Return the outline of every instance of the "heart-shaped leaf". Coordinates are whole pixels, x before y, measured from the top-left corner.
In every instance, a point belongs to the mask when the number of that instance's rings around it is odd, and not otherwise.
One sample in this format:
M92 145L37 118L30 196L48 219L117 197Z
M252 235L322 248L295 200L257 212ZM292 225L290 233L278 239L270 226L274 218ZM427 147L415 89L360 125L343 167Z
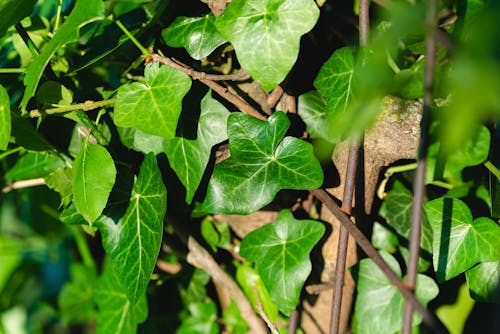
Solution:
M311 271L311 263L309 257L309 253L324 233L325 228L321 223L310 220L295 220L290 210L284 210L279 213L275 224L267 224L247 235L242 241L239 253L244 257L255 262L258 271L272 299L284 314L290 315L298 304L301 290L306 279Z
M185 17L181 16L176 18L169 27L162 31L162 37L169 46L176 47L184 47L192 58L199 60L207 56L219 46L226 42L226 41L217 30L215 26L215 16L212 14L208 14L202 17Z
M483 262L466 271L466 277L471 296L476 300L487 302L497 302L500 289L500 261L493 262Z
M50 60L55 53L60 47L77 39L78 37L80 28L85 24L101 18L104 12L103 0L77 0L71 13L57 31L52 39L46 44L41 53L28 67L25 72L24 83L26 87L23 98L20 104L23 114L30 98L34 96L35 91L44 71Z
M182 108L182 100L184 96L189 90L191 86L191 81L188 75L166 66L160 66L159 63L151 63L146 66L144 73L145 77L145 84L137 82L132 83L121 86L118 91L115 104L114 122L117 126L128 127L135 127L147 133L166 138L173 138L175 135L177 124Z
M11 131L11 123L10 106L10 102L9 97L5 88L0 84L0 150L6 150L10 139Z
M166 212L166 191L160 171L157 165L155 155L150 152L145 158L141 166L140 172L133 188L128 208L117 225L112 219L106 217L98 221L98 226L103 236L103 245L113 264L115 271L126 291L131 303L136 304L144 294L154 268L160 247L162 236L163 219Z
M227 139L227 120L229 113L225 107L211 97L210 90L202 100L200 105L201 113L198 120L198 124L191 118L187 117L180 121L179 124L176 137L165 142L164 146L171 168L176 172L177 176L186 189L186 202L190 203L198 187L210 157L212 146ZM196 138L189 138L188 134L193 128L197 128Z
M335 132L331 126L331 114L326 111L326 102L322 95L315 91L309 91L299 96L298 101L298 113L306 125L309 134L311 138L321 138L330 142L336 142Z
M402 328L404 299L399 292L371 259L363 259L354 269L354 273L357 277L356 282L358 296L356 300L355 309L354 331L357 333L395 333ZM423 275L417 274L416 295L417 299L425 305L437 296L439 289L435 282L430 277ZM381 254L389 266L401 277L401 272L397 260L386 252L381 252ZM414 314L414 325L418 325L422 320L420 314Z
M116 179L116 170L113 159L108 152L103 146L90 144L88 140L84 140L81 150L75 158L73 166L73 193L74 203L78 211L86 220L91 225L102 213L106 205L108 198Z
M425 211L433 231L433 256L434 270L439 281L448 280L467 270L477 263L482 262L498 261L500 258L500 247L498 247L498 240L500 240L500 226L490 219L485 217L481 217L474 220L470 211L466 204L457 199L447 198L439 198L425 203Z
M232 113L228 119L228 133L231 156L215 167L212 177L209 182L206 197L201 208L206 212L223 213L249 214L261 208L271 202L278 191L282 189L311 189L318 188L323 182L323 173L319 163L313 154L312 145L295 137L283 137L291 123L283 112L276 112L266 121L258 120L248 115L240 113Z
M126 334L137 333L137 325L145 321L148 313L148 305L146 295L142 294L136 304L131 302L127 296L126 290L121 286L120 281L113 269L113 266L107 261L105 263L103 272L96 284L94 292L94 299L99 309L97 323L96 334Z
M265 91L270 91L284 79L296 61L299 49L300 37L312 29L320 15L317 5L312 0L253 0L251 1L234 1L229 4L225 12L216 18L216 26L223 36L234 45L239 62L261 85Z

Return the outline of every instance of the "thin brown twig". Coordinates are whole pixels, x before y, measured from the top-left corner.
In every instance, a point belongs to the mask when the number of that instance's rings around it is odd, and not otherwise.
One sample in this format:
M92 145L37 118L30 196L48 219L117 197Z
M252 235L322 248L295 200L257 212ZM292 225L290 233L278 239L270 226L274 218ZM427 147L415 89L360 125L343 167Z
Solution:
M14 182L10 185L6 186L2 189L2 193L7 193L14 190L36 186L45 185L46 183L44 178L37 178L35 179L23 180Z
M413 306L422 316L424 323L435 333L448 333L446 328L437 317L430 312L418 301L413 293L407 288L405 284L389 266L369 241L359 229L340 208L330 196L327 192L322 189L311 190L311 193L324 204L353 237L362 250L369 256L389 280L399 291L401 293L405 300L409 301Z
M220 85L213 80L208 78L212 75L196 71L186 65L179 62L168 57L166 57L156 54L151 56L150 61L155 61L178 70L191 76L193 79L198 80L215 91L222 97L249 115L261 120L267 119L256 109L235 95L228 91L228 89ZM233 79L227 79L227 75L222 79L220 75L217 75L218 79L216 80L231 80ZM234 79L234 75L229 75L232 77L228 77Z
M270 108L272 108L277 104L284 92L283 88L280 85L276 87L270 92L267 99L267 103Z
M409 239L409 251L406 284L409 289L413 291L415 290L418 271L418 263L421 239L422 217L423 206L425 194L425 175L427 163L427 154L429 141L430 113L432 107L433 101L434 74L435 70L437 49L436 32L437 28L437 5L435 0L429 0L427 3L427 9L426 20L428 25L428 29L425 43L426 47L425 55L424 82L423 113L420 126L420 138L418 155L417 160L417 167L414 178L413 192L414 194L412 208L411 228ZM407 301L405 302L402 334L412 334L413 312L413 305Z
M290 314L287 330L287 334L294 334L296 333L299 320L299 313L298 309L295 309L291 315Z
M187 239L187 244L189 251L187 258L187 261L194 266L203 270L209 274L215 282L225 287L228 293L233 299L237 305L243 318L246 320L251 329L256 333L266 333L267 331L266 326L262 320L254 311L250 303L243 292L230 276L224 272L210 254L190 235Z

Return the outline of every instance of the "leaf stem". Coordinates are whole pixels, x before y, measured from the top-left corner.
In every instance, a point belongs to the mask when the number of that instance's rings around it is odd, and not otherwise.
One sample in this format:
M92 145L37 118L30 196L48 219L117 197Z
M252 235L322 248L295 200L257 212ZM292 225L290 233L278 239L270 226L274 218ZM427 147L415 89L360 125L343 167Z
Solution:
M115 22L118 26L127 36L136 46L141 52L144 57L148 57L151 56L151 53L134 37L127 28L123 25L119 19L118 18Z
M59 0L58 3L56 15L53 32L55 33L58 29L60 25L61 16L62 8L62 4L63 0Z
M494 166L492 162L488 160L482 164L500 181L500 170Z
M0 74L7 73L24 73L25 69L23 68L1 68L0 70Z
M88 101L81 103L77 104L60 106L43 110L34 109L29 112L29 117L33 118L41 116L47 114L52 114L63 113L77 110L81 110L88 111L99 108L114 104L115 99L106 99L108 100L94 101Z
M76 226L71 226L71 230L73 234L76 244L78 250L83 262L85 266L95 268L96 266L94 259L91 253L86 240L80 228Z
M15 148L4 152L0 154L0 161L4 159L5 158L10 155L24 150L24 148L20 146Z

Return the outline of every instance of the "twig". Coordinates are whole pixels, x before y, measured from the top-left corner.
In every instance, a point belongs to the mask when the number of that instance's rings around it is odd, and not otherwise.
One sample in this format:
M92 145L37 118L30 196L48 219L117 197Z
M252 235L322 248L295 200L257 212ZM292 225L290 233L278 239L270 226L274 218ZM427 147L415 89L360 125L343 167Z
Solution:
M171 263L164 261L160 259L157 259L156 266L161 270L166 273L171 274L177 274L182 268L182 266L178 263Z
M277 104L284 92L283 88L280 85L276 87L268 94L267 102L270 108L272 108Z
M413 193L414 193L412 209L411 227L409 241L409 251L406 284L411 291L415 290L416 282L418 271L418 265L421 237L422 212L425 193L425 175L427 163L427 154L430 137L429 133L430 121L430 114L433 102L433 91L437 49L437 42L435 36L435 32L437 28L437 4L435 0L428 0L427 7L426 21L428 25L428 29L425 43L426 47L425 55L424 82L423 113L420 126L420 138L418 155L417 160L417 167L414 178ZM404 310L404 315L402 331L403 334L412 334L413 310L413 305L406 300Z
M288 324L287 333L288 334L295 334L296 332L299 320L299 312L296 308L291 315L290 315Z
M255 285L252 285L253 291L257 301L257 308L259 312L261 317L271 331L272 334L279 334L279 332L275 325L274 325L265 312L262 305L257 289Z
M29 112L29 117L33 118L42 116L43 115L50 114L63 113L77 110L81 110L88 111L114 104L115 99L106 99L108 100L94 101L86 101L82 103L75 104L56 107L43 110L34 109Z
M43 178L37 178L35 179L23 180L14 182L10 185L6 186L2 189L2 193L7 193L14 190L18 189L31 187L36 186L45 185L45 179Z
M229 92L228 89L218 84L213 80L207 78L213 75L195 71L186 65L185 65L168 57L165 57L157 54L153 54L150 61L156 61L190 75L193 79L198 80L215 91L222 97L237 107L244 112L260 120L265 120L265 116L259 113L259 111L238 97ZM218 80L234 80L235 76L240 78L243 76L240 72L236 73L237 74L227 76L217 75Z
M374 262L389 280L400 292L405 299L410 302L413 306L422 316L424 323L435 333L448 333L446 327L416 299L415 295L407 288L405 284L389 266L369 241L359 229L340 208L330 196L327 192L321 189L315 189L310 192L325 205L353 237L361 248Z
M247 298L237 284L233 281L231 277L224 272L210 254L191 236L189 236L187 242L189 253L187 257L187 261L194 266L203 270L211 276L213 280L224 286L229 294L237 304L242 316L247 322L252 330L256 333L266 333L266 326L262 320L257 316Z

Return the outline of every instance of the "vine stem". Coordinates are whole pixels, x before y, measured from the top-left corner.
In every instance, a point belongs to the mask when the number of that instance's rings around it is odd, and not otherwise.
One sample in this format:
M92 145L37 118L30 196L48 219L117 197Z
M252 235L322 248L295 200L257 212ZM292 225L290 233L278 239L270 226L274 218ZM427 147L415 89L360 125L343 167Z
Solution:
M410 234L409 241L409 251L406 284L411 291L415 290L418 271L418 265L421 237L423 206L425 194L425 175L427 163L427 154L429 142L430 114L433 103L433 91L437 49L436 35L437 23L437 5L436 0L428 0L427 5L426 21L427 23L427 33L425 43L425 56L424 81L423 112L420 127L420 138L418 155L417 160L417 168L414 176L412 213ZM404 314L402 330L403 334L412 334L413 313L414 307L407 299L404 305Z
M35 178L37 179L32 179L17 181L12 183L11 185L7 186L2 189L2 193L7 193L13 190L31 187L36 186L45 185L45 179L43 178Z
M136 39L133 35L121 22L121 21L117 19L115 22L117 25L127 36L141 52L144 57L152 56L151 55L151 53Z
M389 266L369 241L359 229L341 209L324 189L319 189L311 190L312 194L325 205L338 220L346 229L349 233L356 241L359 246L374 262L393 285L397 288L404 298L406 300L412 304L415 310L421 314L424 322L433 333L448 333L448 331L438 318L426 309L416 298L412 291L409 290L406 285Z
M50 114L62 113L79 110L88 111L103 107L114 104L115 99L106 99L108 100L96 101L87 101L82 103L69 105L60 106L43 110L34 109L29 112L29 117L33 118L43 116L41 115Z

